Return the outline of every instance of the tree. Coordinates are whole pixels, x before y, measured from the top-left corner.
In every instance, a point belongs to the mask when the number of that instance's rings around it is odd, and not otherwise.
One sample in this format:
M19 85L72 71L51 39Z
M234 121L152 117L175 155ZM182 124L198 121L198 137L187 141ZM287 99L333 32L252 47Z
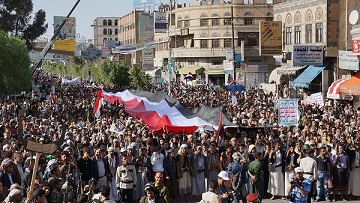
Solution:
M0 28L8 34L12 34L21 38L22 39L26 40L26 44L29 49L33 48L31 45L34 40L46 32L47 26L45 24L45 20L46 14L44 10L40 10L35 13L32 21L31 17L33 10L33 5L32 0L0 0Z
M129 72L129 68L125 65L127 64L121 63L122 64L115 63L109 60L98 61L94 68L91 72L94 73L94 78L96 82L100 83L113 85L117 87L122 87L127 86L131 83Z
M0 86L0 93L5 94L12 94L19 93L22 91L26 91L31 90L31 72L30 68L31 62L28 53L25 40L22 40L15 36L9 35L3 31L0 31Z
M133 66L130 70L130 74L131 82L132 86L142 89L146 88L150 83L151 80L149 76L145 74L145 72L138 66Z

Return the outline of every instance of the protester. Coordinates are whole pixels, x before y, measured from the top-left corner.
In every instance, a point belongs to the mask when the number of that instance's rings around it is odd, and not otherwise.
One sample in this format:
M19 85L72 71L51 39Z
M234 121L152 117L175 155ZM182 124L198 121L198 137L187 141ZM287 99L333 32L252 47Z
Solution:
M130 176L134 179L132 184L120 191L120 197L134 195L127 201L136 202L144 195L144 186L155 177L153 172L163 172L162 184L168 188L170 202L181 196L181 201L192 200L190 193L199 197L213 180L218 181L223 192L218 195L226 202L233 193L224 189L232 184L229 177L219 173L223 170L227 170L227 165L233 162L233 154L240 154L240 163L249 164L256 163L256 170L249 168L246 174L252 178L244 194L258 191L259 201L266 197L266 192L271 192L274 197L283 197L296 167L300 164L305 172L304 176L317 181L320 191L313 189L317 199L321 198L323 192L326 200L326 178L323 173L325 169L317 163L317 170L312 162L319 162L323 152L329 155L331 166L327 179L335 185L327 192L334 194L341 191L340 199L357 198L360 194L357 178L359 174L359 147L356 143L359 139L360 111L349 102L341 100L326 100L323 106L299 104L299 121L296 127L278 125L277 99L284 98L282 92L266 94L260 90L248 88L246 92L219 92L211 86L187 86L177 82L172 83L170 98L178 100L183 107L197 111L196 107L220 107L224 117L239 126L232 128L228 126L219 132L202 129L192 133L179 132L175 133L164 129L157 131L151 130L141 119L127 113L127 109L118 101L113 103L102 100L101 116L97 118L92 114L95 101L94 92L102 88L106 91L118 92L115 88L103 85L99 86L83 83L76 85L56 85L55 102L46 98L54 81L54 76L40 71L36 76L35 81L40 90L40 95L35 91L30 94L19 98L5 97L0 98L0 153L3 164L0 182L5 186L1 194L0 199L5 199L12 184L19 183L23 198L28 195L35 163L35 152L26 148L26 140L43 144L56 143L64 139L54 154L40 156L39 165L35 179L34 189L41 188L46 190L46 202L72 201L77 196L82 201L100 197L102 186L110 187L110 200L114 201L118 200L114 188L125 184L120 183L116 171L125 165L134 171L123 181L130 181ZM264 182L263 187L258 183L260 179L251 176L258 173L260 162L264 173ZM146 90L150 92L163 92L167 86L149 86ZM206 176L200 182L197 174ZM307 155L307 150L313 150L311 156ZM153 166L150 157L155 154L154 159ZM261 152L263 157L257 157L257 152ZM20 116L21 109L26 109ZM310 192L309 197L316 197ZM201 167L204 159L204 168Z

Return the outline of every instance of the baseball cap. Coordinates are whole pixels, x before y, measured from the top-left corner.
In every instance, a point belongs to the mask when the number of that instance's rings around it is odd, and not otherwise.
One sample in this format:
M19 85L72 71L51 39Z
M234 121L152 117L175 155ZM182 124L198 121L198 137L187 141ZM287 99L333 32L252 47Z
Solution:
M223 179L224 180L230 180L228 176L228 173L225 171L221 171L218 175L218 177Z

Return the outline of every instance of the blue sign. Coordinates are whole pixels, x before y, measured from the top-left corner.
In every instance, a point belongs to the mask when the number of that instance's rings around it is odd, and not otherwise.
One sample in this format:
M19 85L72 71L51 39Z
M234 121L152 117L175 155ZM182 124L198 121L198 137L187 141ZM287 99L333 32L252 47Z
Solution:
M133 5L135 9L139 8L143 8L148 6L153 5L155 4L155 0L133 0Z
M241 53L235 53L235 63L242 62L242 57Z

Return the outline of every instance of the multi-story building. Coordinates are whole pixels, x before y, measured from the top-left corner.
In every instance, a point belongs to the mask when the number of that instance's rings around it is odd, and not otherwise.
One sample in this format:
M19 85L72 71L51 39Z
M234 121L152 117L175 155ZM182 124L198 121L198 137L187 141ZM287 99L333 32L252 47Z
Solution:
M324 57L324 65L328 67L321 70L324 71L317 71L313 78L309 76L308 80L313 79L312 81L307 81L305 82L312 84L306 88L312 91L321 91L326 92L327 88L333 79L334 77L334 65L338 56L339 44L339 38L340 1L336 0L308 0L304 1L294 0L278 0L274 2L274 20L278 21L282 21L283 27L283 52L286 63L291 65L293 61L291 57L294 45L311 46L319 46L323 47ZM302 67L293 67L294 72L307 66ZM287 83L291 80L296 79L295 77L291 78L287 78L285 82ZM306 68L311 68L310 66Z
M118 23L119 17L97 17L94 21L92 26L94 30L94 45L99 49L108 49L110 48L108 47L115 46L118 41Z
M268 73L274 66L273 57L259 56L259 21L271 21L273 18L273 8L272 1L266 0L233 0L232 3L221 0L200 0L202 1L193 2L186 6L185 4L173 6L172 11L170 31L171 45L171 56L173 65L178 74L177 78L181 80L189 72L193 73L199 81L209 82L213 84L223 84L230 78L224 72L223 62L226 58L226 50L235 48L235 53L241 53L244 60L240 68L236 70L238 82L243 83L248 86L258 85L263 82L267 82ZM166 66L169 55L169 40L168 33L155 34L155 60L159 66ZM232 22L234 25L234 32L232 29ZM240 47L243 40L244 46ZM169 8L165 9L169 14Z
M119 41L122 46L131 45L138 45L139 47L139 15L150 15L150 13L147 13L143 11L132 11L132 12L123 16L119 18L118 27L119 31L118 36ZM138 51L132 51L131 53L127 54L126 55L127 58L131 57L131 60L126 60L130 62L132 62L127 65L136 64L140 65L142 60L142 51L140 50Z

